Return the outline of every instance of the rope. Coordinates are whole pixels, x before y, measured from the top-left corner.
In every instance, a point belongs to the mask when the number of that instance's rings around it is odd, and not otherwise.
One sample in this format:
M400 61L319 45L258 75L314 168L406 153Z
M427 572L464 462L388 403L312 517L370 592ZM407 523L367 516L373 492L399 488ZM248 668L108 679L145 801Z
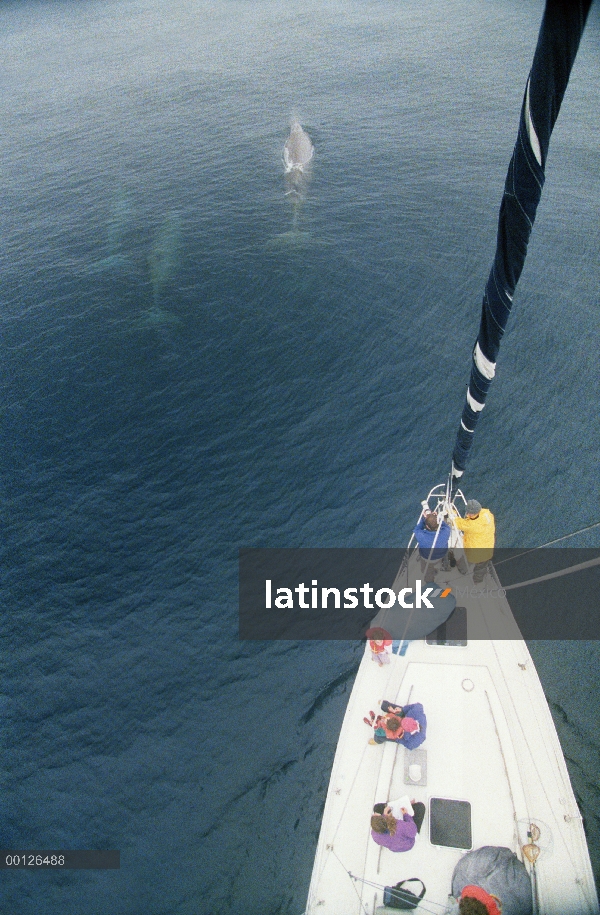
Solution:
M386 888L384 884L377 883L354 875L349 871L336 853L335 849L331 848L330 850L338 861L341 867L354 883L360 882L366 885L382 891ZM446 909L446 904L439 903L423 898L419 904L424 910L429 912L433 915L439 915L436 911L428 908L423 904L426 902L430 905L439 906L440 909ZM367 912L356 887L354 886L355 891L358 897L364 911Z
M553 545L578 534L588 531L596 527L600 526L600 522L595 522L595 523L576 531L536 547L514 555L498 562L494 563L495 567L499 565L534 551Z
M526 581L506 586L503 590L507 591L537 583L549 580L569 574L600 564L600 556L593 559L573 566Z
M334 851L333 852L340 864L352 880L356 882L360 882L367 886L369 886L379 890L385 890L386 886L354 875L346 869L343 863ZM419 906L424 908L424 910L433 913L433 915L437 915L436 911L428 908L423 904L426 902L430 905L438 906L442 909L446 909L446 904L438 903L431 900L427 900L425 897L419 901ZM396 894L400 895L406 890L396 890Z
M350 878L354 881L353 888L356 894L362 909L365 913L365 915L368 915L368 911L362 901L361 896L356 886L356 881L360 879L353 876L349 870L345 866L337 854L334 848L330 848L331 851L339 863L342 868Z

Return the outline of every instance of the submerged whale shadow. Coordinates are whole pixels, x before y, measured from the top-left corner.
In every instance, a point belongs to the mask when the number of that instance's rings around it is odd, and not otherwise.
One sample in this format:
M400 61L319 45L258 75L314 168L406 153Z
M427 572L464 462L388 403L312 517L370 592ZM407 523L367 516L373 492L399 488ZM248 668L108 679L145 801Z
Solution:
M155 330L169 326L173 327L181 324L181 318L164 308L161 303L167 288L171 284L179 265L181 244L181 220L178 212L173 211L167 215L154 237L147 260L149 276L152 292L152 304L139 315L131 324L131 330Z

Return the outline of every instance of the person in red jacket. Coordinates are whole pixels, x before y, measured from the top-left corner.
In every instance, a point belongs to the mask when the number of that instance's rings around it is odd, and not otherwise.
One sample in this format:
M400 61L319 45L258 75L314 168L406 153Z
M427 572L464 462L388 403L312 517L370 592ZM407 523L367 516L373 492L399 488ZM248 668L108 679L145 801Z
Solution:
M388 632L383 629L376 628L369 631L368 635L370 636L369 643L372 656L372 660L378 662L380 666L390 662L390 655L392 647L392 640Z
M392 741L403 744L407 749L412 750L417 748L426 740L427 726L427 720L422 703L415 703L402 707L385 700L381 704L383 715L375 716L374 711L369 712L369 719L365 715L364 722L374 729L374 734L369 742L377 744Z
M468 852L460 858L453 872L451 887L452 895L449 899L446 915L532 915L532 891L531 880L525 865L510 848L497 846L484 846Z

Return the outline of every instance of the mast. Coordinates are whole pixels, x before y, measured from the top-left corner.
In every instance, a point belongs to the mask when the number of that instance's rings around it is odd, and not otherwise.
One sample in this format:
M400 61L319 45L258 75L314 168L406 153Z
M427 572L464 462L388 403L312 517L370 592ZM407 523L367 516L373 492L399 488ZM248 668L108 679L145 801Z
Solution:
M509 166L499 216L496 253L484 293L480 326L473 353L469 384L452 458L451 487L455 489L467 463L476 426L494 376L499 348L510 314L515 290L524 265L529 240L545 179L545 168L551 134L558 116L592 0L547 0L534 57L524 94L517 139Z

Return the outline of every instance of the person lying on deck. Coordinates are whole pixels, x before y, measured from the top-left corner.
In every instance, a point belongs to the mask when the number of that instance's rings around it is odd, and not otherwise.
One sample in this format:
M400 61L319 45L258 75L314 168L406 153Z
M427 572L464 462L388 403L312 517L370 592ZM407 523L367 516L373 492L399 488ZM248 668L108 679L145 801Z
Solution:
M454 869L451 886L452 892L447 910L447 915L508 915L532 915L531 881L525 866L508 847L484 846L464 854Z
M426 740L427 722L422 703L415 703L402 707L384 700L380 706L385 715L375 717L374 713L370 712L371 722L365 718L366 723L371 723L374 729L374 735L370 742L377 743L383 743L389 741L400 743L410 750L415 749Z
M377 812L371 817L371 834L374 841L378 844L394 852L401 852L408 851L414 846L416 837L419 832L424 819L425 811L425 804L412 802L413 815L409 814L406 807L397 808L397 802L392 801L387 805L376 804L373 811L378 811L383 807L384 811L390 811L394 810L396 815L390 812L381 813Z

